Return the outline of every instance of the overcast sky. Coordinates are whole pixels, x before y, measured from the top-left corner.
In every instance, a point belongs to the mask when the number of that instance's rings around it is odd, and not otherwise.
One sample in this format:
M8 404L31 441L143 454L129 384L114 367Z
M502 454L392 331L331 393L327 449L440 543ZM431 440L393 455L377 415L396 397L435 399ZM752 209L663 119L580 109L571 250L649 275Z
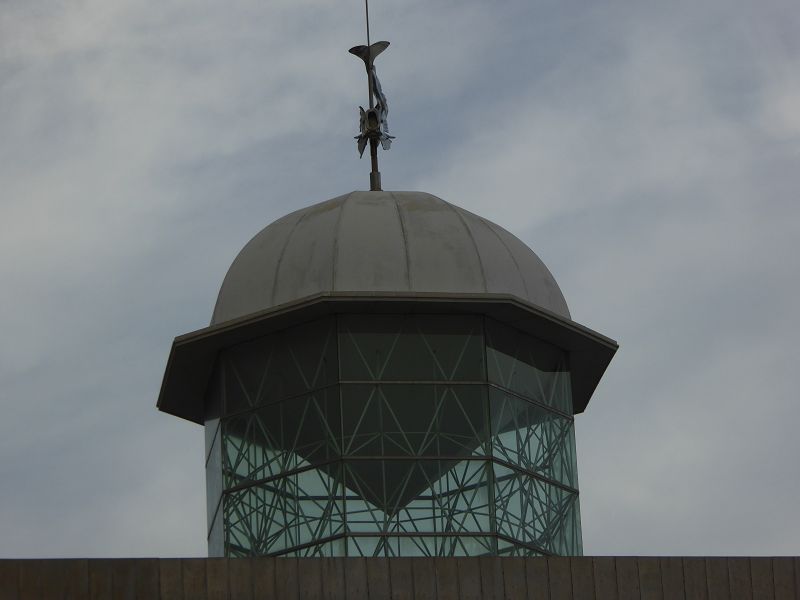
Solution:
M800 554L800 397L800 316L800 11L795 0L734 0L565 2L552 0L371 0L373 39L389 39L393 46L377 61L397 142L381 161L385 189L427 191L497 222L531 245L557 278L575 320L619 341L620 349L577 427L584 547L586 554ZM3 0L0 11L0 557L121 556L202 556L207 552L202 428L156 411L155 403L172 338L207 325L224 273L240 248L262 227L287 212L368 185L368 161L356 158L357 106L366 102L364 68L346 49L364 40L362 1L280 0Z

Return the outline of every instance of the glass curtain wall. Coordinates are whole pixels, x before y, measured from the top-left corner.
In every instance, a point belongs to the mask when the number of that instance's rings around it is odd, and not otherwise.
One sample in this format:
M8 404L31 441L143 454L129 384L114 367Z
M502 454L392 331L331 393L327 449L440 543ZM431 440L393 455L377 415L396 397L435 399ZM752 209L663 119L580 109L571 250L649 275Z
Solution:
M291 555L296 556L437 556L582 554L572 409L566 353L556 348L483 316L417 315L339 315L299 326L223 350L220 355L207 400L207 477L209 516L209 547L211 556Z

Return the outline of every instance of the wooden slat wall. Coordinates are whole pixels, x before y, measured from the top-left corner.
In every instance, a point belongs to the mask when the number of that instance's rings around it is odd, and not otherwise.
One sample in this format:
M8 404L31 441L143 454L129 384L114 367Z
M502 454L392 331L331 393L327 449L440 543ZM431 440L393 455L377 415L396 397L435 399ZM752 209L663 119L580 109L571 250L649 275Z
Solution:
M0 560L0 600L63 599L262 600L351 599L382 600L516 599L641 600L762 600L800 600L800 558L602 557L562 557L554 558L411 558L389 559L337 558L315 559L104 559Z

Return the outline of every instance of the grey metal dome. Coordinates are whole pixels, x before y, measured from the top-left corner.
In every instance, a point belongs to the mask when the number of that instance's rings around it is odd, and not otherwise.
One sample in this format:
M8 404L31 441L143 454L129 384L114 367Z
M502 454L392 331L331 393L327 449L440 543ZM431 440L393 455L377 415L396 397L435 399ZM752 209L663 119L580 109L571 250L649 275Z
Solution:
M361 192L357 191L290 213L264 228L243 248L230 267L220 290L211 323L216 324L310 296L332 292L360 292L479 294L509 294L570 319L565 300L553 276L535 253L516 237L496 224L429 194L420 192Z

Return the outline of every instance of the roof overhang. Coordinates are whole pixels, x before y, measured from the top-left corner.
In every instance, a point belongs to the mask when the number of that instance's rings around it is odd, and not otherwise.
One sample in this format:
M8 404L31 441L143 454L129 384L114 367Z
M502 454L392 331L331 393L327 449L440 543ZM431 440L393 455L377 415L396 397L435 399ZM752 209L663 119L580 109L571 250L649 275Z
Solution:
M618 347L615 341L575 322L510 295L498 294L431 294L330 292L309 297L215 325L176 337L172 345L157 404L158 410L201 424L204 419L204 398L218 352L224 348L302 323L335 314L379 313L392 314L482 314L569 351L574 413L582 413Z

